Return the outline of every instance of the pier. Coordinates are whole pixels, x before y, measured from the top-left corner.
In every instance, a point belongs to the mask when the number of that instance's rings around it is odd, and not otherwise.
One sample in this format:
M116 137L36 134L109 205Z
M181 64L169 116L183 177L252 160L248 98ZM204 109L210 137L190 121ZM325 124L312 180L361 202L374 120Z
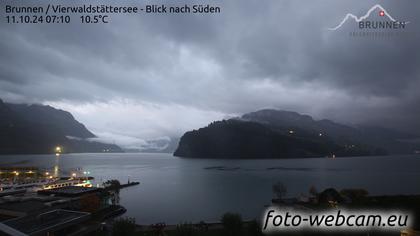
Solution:
M125 184L121 184L119 187L119 189L120 189L136 185L138 185L141 183L139 182L129 182Z

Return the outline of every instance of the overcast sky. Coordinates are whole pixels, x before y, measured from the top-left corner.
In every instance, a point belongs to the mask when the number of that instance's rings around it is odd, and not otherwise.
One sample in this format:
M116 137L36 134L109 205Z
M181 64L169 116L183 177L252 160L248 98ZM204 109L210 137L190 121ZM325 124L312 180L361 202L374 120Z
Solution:
M72 24L5 24L4 5L9 4L17 6L31 1L7 1L1 1L2 17L0 31L0 98L6 101L49 104L69 111L80 121L102 138L114 140L120 144L132 147L146 139L179 136L187 130L201 127L212 121L264 108L291 110L311 115L317 119L326 118L349 124L369 123L420 134L420 14L420 2L415 0L393 1L280 0L194 1L203 4L210 3L221 7L222 13L210 15L186 14L182 15L140 15L111 16L110 24L83 25L78 22L78 15L72 15ZM357 29L355 22L350 20L338 30L332 31L326 29L336 26L348 12L360 16L378 2L397 20L410 22L401 35L386 38L350 37L348 33ZM106 1L96 3L115 3L139 6L146 1ZM64 5L89 2L85 1L60 1ZM166 3L192 3L193 1L171 1ZM374 12L371 19L382 19ZM166 1L149 1L155 3L163 3Z

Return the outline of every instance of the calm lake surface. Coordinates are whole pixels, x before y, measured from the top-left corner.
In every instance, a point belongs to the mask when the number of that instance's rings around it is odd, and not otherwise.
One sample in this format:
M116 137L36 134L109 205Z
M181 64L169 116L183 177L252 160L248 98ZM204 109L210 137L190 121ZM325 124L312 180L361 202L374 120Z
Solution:
M258 218L266 205L270 203L272 196L272 185L280 180L286 186L288 197L294 197L302 193L306 194L312 185L321 190L328 187L343 188L366 188L371 195L386 194L420 194L420 156L403 156L363 157L328 159L324 158L273 160L221 160L199 159L183 159L174 157L170 154L155 154L138 153L134 154L67 154L57 157L53 155L8 155L0 156L0 166L36 166L41 168L56 169L63 174L68 174L78 168L82 168L95 178L96 184L109 179L117 179L124 183L129 179L133 181L141 181L140 185L127 188L121 191L121 204L127 208L127 216L135 217L138 224L146 224L164 222L170 224L183 222L218 221L223 213L228 211L241 213L244 219Z

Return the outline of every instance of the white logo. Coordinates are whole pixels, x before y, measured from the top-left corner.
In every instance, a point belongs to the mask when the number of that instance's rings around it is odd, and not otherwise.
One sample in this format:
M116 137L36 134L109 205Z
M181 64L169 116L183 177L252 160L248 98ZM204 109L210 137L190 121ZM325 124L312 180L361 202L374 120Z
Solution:
M328 30L332 30L334 31L338 29L350 18L354 19L356 23L357 22L358 23L368 18L371 14L373 12L378 9L379 11L379 16L383 17L384 16L388 17L389 20L393 22L397 22L381 5L377 4L376 4L368 10L366 14L360 17L355 16L354 14L348 13L346 15L343 19L337 26L330 28L328 28ZM405 24L409 23L410 22L405 22Z

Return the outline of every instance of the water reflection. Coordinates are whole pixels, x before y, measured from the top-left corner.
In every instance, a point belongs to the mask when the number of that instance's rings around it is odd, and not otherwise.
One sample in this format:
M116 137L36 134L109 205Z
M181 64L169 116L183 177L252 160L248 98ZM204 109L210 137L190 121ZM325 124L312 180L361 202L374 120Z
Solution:
M59 173L60 167L59 169L60 161L60 155L58 152L55 157L54 173L54 177L59 177Z

